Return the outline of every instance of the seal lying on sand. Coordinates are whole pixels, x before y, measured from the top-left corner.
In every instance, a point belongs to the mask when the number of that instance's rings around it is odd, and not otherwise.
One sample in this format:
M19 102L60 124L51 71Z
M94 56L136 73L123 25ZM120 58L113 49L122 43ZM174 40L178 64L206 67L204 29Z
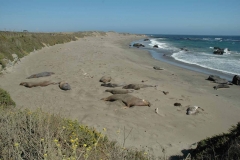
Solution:
M71 90L71 89L70 85L66 82L59 82L59 88L63 90Z
M98 81L100 82L107 83L105 82L110 82L112 78L109 76L104 76Z
M151 87L155 87L158 85L152 86L154 85L139 84L130 84L122 87L124 88L122 89L130 89L139 90L141 88Z
M165 70L163 68L156 66L154 66L153 69L158 70Z
M120 87L126 85L124 84L120 84L110 83L106 83L108 84L103 83L103 84L100 85L102 86L115 88L113 87Z
M51 76L51 75L56 73L52 72L41 72L41 73L30 75L32 76L27 77L27 79L35 78L44 77Z
M43 82L22 82L19 84L29 88L40 86L43 87L43 86L47 86L53 84L59 84L55 82L45 81L41 81Z
M149 106L149 107L151 106L150 102L147 101L143 99L140 99L131 95L125 94L115 94L106 98L102 98L101 100L110 101L114 101L119 100L123 102L127 107L138 106Z
M192 106L188 108L187 111L187 115L197 114L195 113L197 113L197 109L201 107L196 106ZM201 109L204 111L202 108Z
M105 91L105 92L109 92L113 94L123 94L132 93L133 91L134 90L129 90L115 89L108 89L106 90Z
M226 84L219 84L219 85L212 87L216 90L220 88L230 88L230 86Z

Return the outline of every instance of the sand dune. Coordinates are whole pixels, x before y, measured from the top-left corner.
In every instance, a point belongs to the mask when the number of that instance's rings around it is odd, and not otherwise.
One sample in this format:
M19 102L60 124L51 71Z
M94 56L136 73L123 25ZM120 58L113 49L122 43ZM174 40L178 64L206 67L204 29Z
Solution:
M42 50L36 51L21 59L21 62L10 69L0 77L0 87L8 91L16 103L18 108L25 108L34 109L41 108L47 112L54 113L59 113L70 118L75 119L82 123L96 128L101 132L103 128L107 129L106 133L110 139L116 140L121 144L134 147L147 149L157 155L163 155L162 150L164 147L167 155L182 154L181 150L190 148L196 142L204 138L226 131L238 122L240 113L239 86L232 86L228 89L224 89L214 90L212 82L204 80L209 76L177 67L152 59L150 55L145 51L134 48L128 48L131 41L143 38L143 36L130 35L126 35L115 33L107 33L107 36L86 37L73 42L43 48ZM121 102L107 102L99 100L112 94L104 91L109 88L101 86L99 79L105 75L112 76L112 83L144 83L152 85L159 85L156 87L142 88L129 94L150 101L152 105L151 107L143 106L136 106L132 108L124 109L124 104ZM18 84L24 81L30 82L48 80L55 82L66 81L71 85L72 90L66 91L59 89L58 85L51 85L44 87L27 88ZM56 72L53 76L34 79L25 79L29 76L44 71ZM195 105L205 109L196 115L186 115L187 106L195 106ZM159 66L165 70L154 70L152 66ZM177 102L183 105L178 107L173 105ZM169 91L167 95L163 94L163 91ZM158 114L154 111L158 107ZM124 140L128 134L130 135Z

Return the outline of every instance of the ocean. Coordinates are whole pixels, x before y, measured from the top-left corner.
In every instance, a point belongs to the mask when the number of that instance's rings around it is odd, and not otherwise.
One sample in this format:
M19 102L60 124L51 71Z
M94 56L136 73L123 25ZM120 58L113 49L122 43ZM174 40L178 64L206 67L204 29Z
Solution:
M167 60L163 57L170 57L177 61L184 62L181 64L189 64L193 65L198 66L202 68L208 69L223 73L230 76L235 75L240 75L240 36L222 36L184 35L166 35L152 34L147 36L149 37L149 41L141 40L137 42L145 45L144 49L149 50L153 58L160 60ZM223 55L212 54L215 51L214 47L218 47L225 50L224 51ZM158 48L154 48L153 45L158 45Z

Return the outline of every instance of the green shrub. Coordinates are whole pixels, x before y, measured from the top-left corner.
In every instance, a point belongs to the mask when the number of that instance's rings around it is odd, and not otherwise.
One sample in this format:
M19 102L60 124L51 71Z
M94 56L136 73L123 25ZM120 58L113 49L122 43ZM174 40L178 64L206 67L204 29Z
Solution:
M0 88L0 106L5 108L6 107L11 106L15 106L16 104L15 103L11 98L8 92Z
M232 127L229 131L229 133L224 133L214 136L210 138L205 139L199 142L197 147L192 153L192 157L195 159L216 159L214 160L226 159L239 160L240 158L240 121L236 126L232 126Z

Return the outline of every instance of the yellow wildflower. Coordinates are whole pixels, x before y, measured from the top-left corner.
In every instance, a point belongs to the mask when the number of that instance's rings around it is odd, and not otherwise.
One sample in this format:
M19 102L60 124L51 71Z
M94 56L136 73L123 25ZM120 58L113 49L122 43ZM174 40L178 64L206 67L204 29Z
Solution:
M19 143L15 143L14 146L17 147L19 146Z
M54 139L54 142L58 142L58 140L56 139Z
M47 154L44 154L44 157L47 157Z
M88 145L85 144L82 146L86 147Z
M103 131L106 131L108 129L104 128L103 127Z

